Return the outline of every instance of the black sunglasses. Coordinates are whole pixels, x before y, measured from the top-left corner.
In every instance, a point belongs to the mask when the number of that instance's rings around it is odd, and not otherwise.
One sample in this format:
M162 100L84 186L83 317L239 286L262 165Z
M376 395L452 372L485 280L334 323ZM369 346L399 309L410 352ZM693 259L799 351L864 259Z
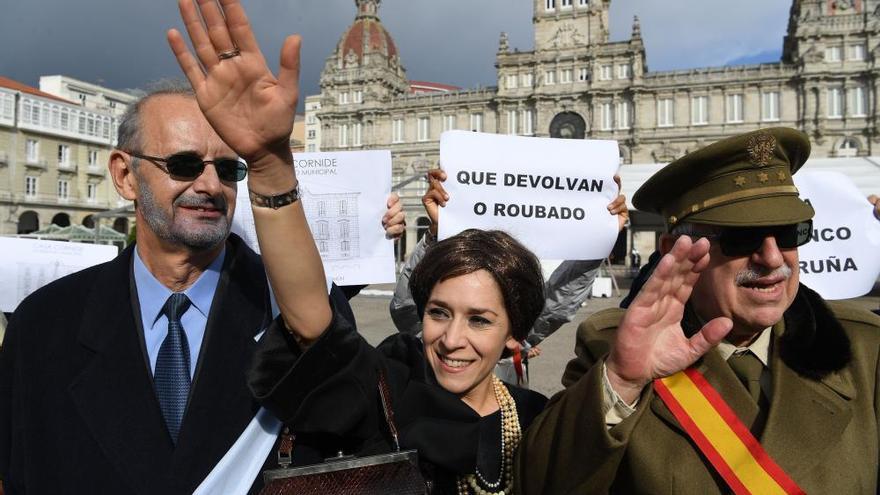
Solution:
M766 227L725 228L720 234L696 235L692 237L705 237L711 240L718 240L723 254L729 257L747 256L759 250L767 237L773 236L779 249L789 249L801 246L810 241L812 234L812 221L808 220L800 223L780 226Z
M234 158L222 158L214 160L203 160L198 155L191 153L178 153L165 158L157 157L125 151L132 156L147 160L154 164L175 179L184 181L193 180L202 174L207 164L214 164L218 176L221 180L239 182L247 176L247 165L241 160Z

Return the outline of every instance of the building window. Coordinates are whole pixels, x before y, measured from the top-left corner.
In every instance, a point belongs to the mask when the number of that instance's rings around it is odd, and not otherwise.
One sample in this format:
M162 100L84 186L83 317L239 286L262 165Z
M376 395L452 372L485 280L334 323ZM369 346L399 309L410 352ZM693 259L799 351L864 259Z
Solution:
M96 201L97 197L97 184L93 183L88 183L87 186L87 199L91 202L92 202Z
M362 103L363 101L363 91L361 90L357 90L355 91L354 92L354 98L353 96L354 103Z
M455 115L445 115L443 118L443 131L447 131L455 129Z
M307 137L310 139L315 139L316 137L316 130L309 130L307 134Z
M611 103L601 103L600 120L601 118L600 126L601 130L607 131L612 130L613 126L613 122L612 105Z
M316 117L312 114L311 114L307 116L307 124L315 124L316 122Z
M326 202L324 201L319 201L317 204L318 216L326 216Z
M39 160L39 142L35 140L31 139L26 139L26 156L27 162L32 163L37 163Z
M578 0L578 4L580 7L584 7L589 5L589 0Z
M764 92L762 95L762 121L777 121L780 119L779 100L780 93L775 91L771 92Z
M529 73L521 75L522 86L525 87L532 87L533 83L533 74Z
M604 65L602 65L600 69L600 80L611 80L612 78L612 65L608 64Z
M483 128L483 113L471 113L470 116L470 130L478 132L482 132Z
M631 103L628 101L621 101L617 103L617 129L629 129L631 125L632 117L632 112Z
M673 98L664 98L657 101L657 127L669 127L674 125L674 119Z
M578 69L578 81L582 82L587 81L589 76L589 72L588 68L584 67Z
M517 88L517 75L513 74L514 75L507 75L506 79L507 83L506 84L508 89L513 89Z
M840 145L837 151L837 156L842 157L852 157L857 156L858 152L858 143L854 140L850 138L846 138Z
M572 6L572 0L561 0L561 8L564 9L570 9Z
M69 180L58 180L57 187L57 196L59 200L69 200Z
M313 144L308 144L307 147L307 151L310 152L315 152L316 150L316 146Z
M329 237L328 221L320 220L315 223L315 227L313 230L313 236L314 236L320 239L325 239Z
M729 94L726 99L727 104L726 113L726 122L731 123L739 123L743 122L743 94Z
M347 204L345 200L341 200L339 201L338 202L338 214L341 215L347 215Z
M517 134L517 110L507 110L507 134Z
M340 238L346 239L350 237L350 232L349 221L345 220L341 220L338 222L339 232Z
M394 119L392 122L392 143L400 143L404 142L404 123L403 119Z
M26 176L25 185L25 195L32 198L37 196L38 185L38 181L37 177L33 176Z
M854 117L866 117L866 92L865 87L860 85L848 89L849 100L848 105L850 115Z
M573 70L571 69L565 69L561 71L560 83L570 83L572 82Z
M98 151L96 150L89 150L88 153L88 165L91 167L97 167L98 165Z
M631 76L631 69L630 71L631 65L629 64L619 64L617 67L617 79L629 79Z
M352 146L362 146L362 131L363 125L359 122L352 125Z
M696 96L691 99L692 121L691 119L692 125L704 125L708 124L708 96Z
M865 60L865 54L866 52L864 44L856 44L848 46L847 59L853 61L861 61Z
M342 105L347 104L349 103L349 99L350 97L348 92L340 92L338 96L338 103Z
M534 134L534 113L532 109L527 109L522 111L522 134L525 135L530 136Z
M556 75L555 70L549 70L545 72L545 84L547 85L551 85L555 84L556 80Z
M348 147L348 133L349 129L347 124L343 124L339 126L339 136L338 134L339 147Z
M340 247L341 251L346 252L350 251L350 241L344 240L343 239L340 243Z
M545 10L547 11L551 11L555 10L556 4L556 0L545 0Z
M420 117L418 120L418 132L417 137L418 141L427 141L430 137L429 126L430 128L430 122L429 117Z
M825 58L826 62L837 62L841 61L842 57L842 46L831 46L826 48L825 54Z
M827 114L828 118L841 118L843 115L843 89L838 87L828 88L827 97Z
M70 149L69 145L58 145L58 161L59 165L64 166L68 166L70 163Z

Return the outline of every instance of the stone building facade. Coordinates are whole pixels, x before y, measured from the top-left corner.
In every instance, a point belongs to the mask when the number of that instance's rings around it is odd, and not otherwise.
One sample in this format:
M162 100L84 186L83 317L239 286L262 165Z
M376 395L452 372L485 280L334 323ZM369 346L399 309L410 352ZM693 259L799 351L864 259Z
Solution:
M391 149L396 184L438 165L440 133L452 129L546 137L618 140L622 163L666 163L715 140L761 127L782 125L800 129L812 137L814 157L859 156L877 155L880 150L877 101L880 96L880 0L793 0L780 62L657 72L648 71L639 20L634 19L629 40L609 41L609 0L534 0L534 50L513 50L502 32L496 57L497 87L423 92L413 91L393 40L378 18L379 0L355 0L357 16L327 60L320 80L321 94L307 98L306 120L320 123L314 138L315 150ZM426 184L415 180L401 189L410 225L424 225L419 198ZM410 235L403 246L411 247L416 236Z
M9 79L0 77L0 235L26 234L55 224L60 226L77 225L94 226L93 214L129 204L118 196L107 171L108 158L116 138L117 117L109 112L90 108ZM128 232L128 219L121 217L113 220L115 228L121 232Z

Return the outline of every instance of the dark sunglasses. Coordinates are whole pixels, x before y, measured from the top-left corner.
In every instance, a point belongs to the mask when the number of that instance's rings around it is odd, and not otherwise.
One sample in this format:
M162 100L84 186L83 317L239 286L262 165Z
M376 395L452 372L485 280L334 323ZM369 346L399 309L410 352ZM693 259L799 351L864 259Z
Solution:
M129 155L149 161L177 180L187 181L195 179L201 175L208 164L214 164L218 176L221 180L239 182L247 176L247 165L241 160L234 158L222 158L214 160L203 160L198 155L191 153L178 153L165 158L157 157L126 151Z
M712 241L718 240L722 252L725 256L732 257L748 256L760 249L765 239L770 236L774 237L777 245L781 249L789 249L801 246L810 241L812 234L812 221L808 220L797 224L769 227L725 228L720 234L694 235L693 238L705 237Z

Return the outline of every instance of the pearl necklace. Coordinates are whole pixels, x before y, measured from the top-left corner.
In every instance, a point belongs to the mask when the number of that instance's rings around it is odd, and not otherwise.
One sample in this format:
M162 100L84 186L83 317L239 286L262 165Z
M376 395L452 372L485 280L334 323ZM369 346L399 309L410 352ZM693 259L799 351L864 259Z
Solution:
M499 479L490 484L475 466L475 473L457 477L457 495L503 495L511 493L514 452L521 438L521 429L515 402L506 387L497 376L492 375L492 379L494 394L501 413L502 432L501 451L502 458Z

